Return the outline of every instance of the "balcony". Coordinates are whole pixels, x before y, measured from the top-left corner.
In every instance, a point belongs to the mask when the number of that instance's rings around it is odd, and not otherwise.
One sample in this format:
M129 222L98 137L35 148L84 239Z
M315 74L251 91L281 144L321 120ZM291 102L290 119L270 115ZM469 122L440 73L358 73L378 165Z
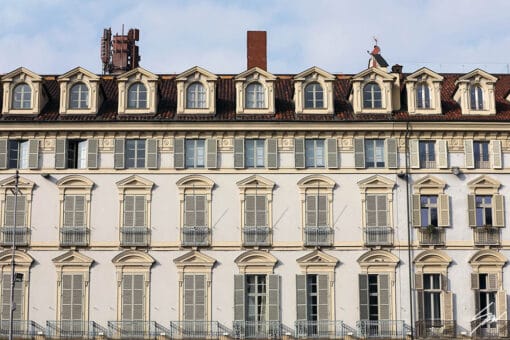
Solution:
M84 227L62 227L60 230L60 246L87 246L89 243L89 232L88 228Z
M1 238L0 242L2 246L11 246L14 239L16 246L28 246L29 240L29 236L30 230L26 227L4 227L0 229L1 233Z
M94 339L102 334L105 335L107 334L107 329L92 321L63 320L58 321L46 321L47 337L54 339L67 339L71 338L88 339Z
M334 234L333 229L327 226L307 226L304 231L305 237L305 246L331 246L333 243L333 236Z
M173 321L170 323L170 327L171 335L172 339L219 339L222 335L231 333L231 330L230 330L218 322L216 321Z
M182 232L182 246L209 246L209 228L206 226L194 226L190 227L188 226L184 226Z
M499 228L482 226L484 227L477 227L473 228L474 244L477 246L496 246L500 244L500 233Z
M243 245L246 246L270 246L270 232L269 227L250 226L250 227L243 227L244 240Z
M42 326L33 321L29 320L13 320L13 338L32 338L40 334L44 334L45 330ZM9 320L0 320L0 338L5 338L9 336L9 328L10 324Z
M510 320L500 320L489 322L486 321L488 315L485 315L480 318L471 322L471 335L473 339L495 339L508 338L510 334Z
M153 321L135 321L108 321L108 339L156 339L156 337L170 337L171 330Z
M148 246L148 241L150 232L148 228L144 227L121 227L121 246L126 247L143 247Z
M310 320L299 320L295 322L295 334L296 338L314 338L337 339L342 339L345 335L345 326L342 321L322 320L308 321Z
M421 228L418 230L419 242L421 246L445 246L445 230L441 228L436 227L430 228Z
M457 325L455 320L420 320L416 322L416 336L419 338L456 338L456 329Z
M393 229L390 227L368 227L364 229L365 243L366 246L389 246L393 245Z
M401 320L360 320L356 322L357 334L358 338L384 338L401 339L405 338L404 326L404 322Z
M254 338L254 339L281 338L283 332L282 331L283 327L280 321L233 321L233 337L237 339Z

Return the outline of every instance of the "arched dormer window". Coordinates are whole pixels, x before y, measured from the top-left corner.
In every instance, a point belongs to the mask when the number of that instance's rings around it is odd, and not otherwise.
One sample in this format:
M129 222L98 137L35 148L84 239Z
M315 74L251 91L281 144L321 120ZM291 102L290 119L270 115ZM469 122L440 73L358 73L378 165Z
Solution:
M128 108L136 109L140 109L147 108L147 90L144 84L140 82L138 82L131 85L128 90Z
M305 108L323 108L324 106L324 98L323 89L322 87L319 83L315 82L308 84L305 88Z
M254 82L249 84L246 88L246 95L245 108L265 108L265 92L264 87L259 82Z
M381 89L379 85L378 84L374 82L369 82L371 83L366 84L363 89L363 108L373 109L377 109L382 108L382 104Z
M74 109L85 109L89 107L89 90L87 86L83 83L77 83L71 87L70 93L69 104L69 108Z
M477 85L474 85L470 86L470 106L471 110L483 110L484 106L483 93L482 87L481 86L476 84Z
M206 108L206 91L204 86L199 82L194 82L188 86L187 90L186 99L186 108L191 109Z
M417 85L416 94L416 107L419 109L427 109L431 108L430 94L430 90L428 85L426 83L422 82Z
M12 102L12 108L15 109L30 109L32 106L32 100L31 102L32 94L31 88L28 84L24 83L21 83L14 88Z

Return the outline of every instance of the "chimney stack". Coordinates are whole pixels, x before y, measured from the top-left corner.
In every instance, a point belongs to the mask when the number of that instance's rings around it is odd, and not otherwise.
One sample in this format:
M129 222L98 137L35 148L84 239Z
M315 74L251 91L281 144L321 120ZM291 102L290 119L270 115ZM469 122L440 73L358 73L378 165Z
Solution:
M258 67L267 72L267 31L247 31L247 69L250 69L254 67Z

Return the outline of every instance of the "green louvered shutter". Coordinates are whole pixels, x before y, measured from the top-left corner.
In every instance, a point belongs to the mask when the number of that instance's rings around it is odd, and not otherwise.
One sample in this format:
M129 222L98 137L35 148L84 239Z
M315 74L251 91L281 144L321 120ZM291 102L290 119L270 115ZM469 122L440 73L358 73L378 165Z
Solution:
M245 159L245 152L244 147L245 149L245 143L244 139L240 138L236 138L235 140L234 138L234 166L236 169L240 169L245 167L245 162L244 157Z
M218 157L217 152L217 140L215 139L206 139L206 148L207 148L206 152L207 156L206 161L206 167L209 169L216 169L218 161L217 160Z
M31 139L33 140L29 140L29 147L28 164L28 168L31 169L38 169L39 167L39 140L37 140Z
M8 165L8 140L4 138L2 139L0 139L0 169L7 169Z
M55 168L58 169L66 169L67 167L67 140L65 139L58 139L56 140L55 149Z
M386 147L387 163L387 167L390 169L394 169L398 167L398 150L397 139L391 138L385 140Z
M378 292L379 300L379 320L390 320L390 288L389 275L385 274L378 274L379 288Z
M504 204L504 195L494 194L492 197L492 217L493 215L492 225L495 227L504 227L505 223Z
M271 274L272 275L268 275L268 321L280 321L280 312L279 308L280 296L280 279L279 275L275 275Z
M276 139L266 139L266 165L268 169L277 169L278 167L278 140Z
M420 227L421 225L421 196L418 194L413 194L412 197L412 217L413 227Z
M368 320L369 318L369 304L368 281L368 275L364 274L359 274L358 278L359 280L359 304L360 320Z
M90 169L97 169L98 167L98 152L99 154L98 140L96 139L89 139L87 143L87 167Z
M244 321L245 319L245 275L234 275L234 321Z
M301 138L298 138L294 139L295 162L295 168L301 169L305 168L305 139Z
M332 139L326 139L327 155L327 167L330 168L339 168L338 155L337 139L330 138Z
M474 161L473 144L473 140L464 140L465 161L465 167L468 169L473 169L475 166Z
M185 167L185 139L183 138L175 138L174 141L174 167L177 169L184 169Z
M146 141L147 145L146 152L146 161L147 169L157 169L158 167L158 143L157 139L147 139Z
M364 139L362 138L355 138L354 141L354 152L355 168L365 168L365 156Z
M415 139L410 139L412 140L409 140L410 163L411 168L420 168L419 146L419 140Z
M296 311L297 313L296 320L300 321L301 320L307 320L307 300L306 279L306 275L296 275Z
M124 169L125 167L125 140L123 139L115 139L114 144L114 168L117 169Z
M475 227L477 226L476 221L476 196L474 195L468 195L468 219L469 227Z
M444 227L448 227L450 224L450 217L449 202L449 198L447 194L439 194L438 197L438 226Z
M330 320L329 313L329 280L328 275L317 275L318 295L318 321L325 320L323 321Z

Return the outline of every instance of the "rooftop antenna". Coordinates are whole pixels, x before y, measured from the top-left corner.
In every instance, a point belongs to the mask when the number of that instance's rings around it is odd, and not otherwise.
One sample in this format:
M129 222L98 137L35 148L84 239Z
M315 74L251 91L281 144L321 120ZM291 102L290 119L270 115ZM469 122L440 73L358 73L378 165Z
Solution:
M128 33L124 35L124 24L122 24L121 34L115 34L112 38L111 28L104 29L103 36L101 40L101 58L103 65L103 74L119 74L135 68L139 66L140 57L139 52L139 48L136 44L136 41L139 41L139 29L129 29Z

